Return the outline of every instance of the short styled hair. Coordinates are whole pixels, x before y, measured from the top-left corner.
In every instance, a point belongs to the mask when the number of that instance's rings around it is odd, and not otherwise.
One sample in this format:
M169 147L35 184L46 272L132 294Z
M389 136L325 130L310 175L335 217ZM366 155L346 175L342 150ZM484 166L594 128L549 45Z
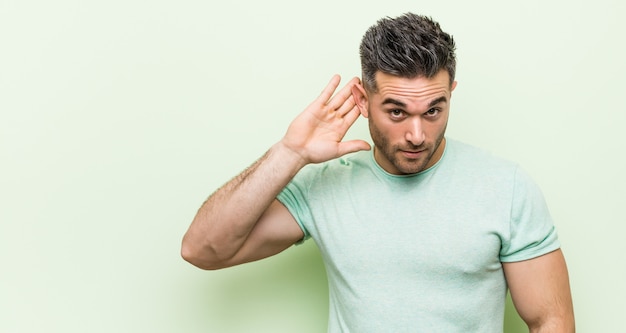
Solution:
M428 17L411 13L407 13L394 19L389 17L381 19L367 30L361 41L360 53L363 81L364 86L368 91L377 92L377 87L375 77L377 71L396 76L408 78L414 78L420 76L430 78L436 75L440 70L445 69L449 73L450 83L454 82L456 63L455 44L452 36L442 31L439 24Z

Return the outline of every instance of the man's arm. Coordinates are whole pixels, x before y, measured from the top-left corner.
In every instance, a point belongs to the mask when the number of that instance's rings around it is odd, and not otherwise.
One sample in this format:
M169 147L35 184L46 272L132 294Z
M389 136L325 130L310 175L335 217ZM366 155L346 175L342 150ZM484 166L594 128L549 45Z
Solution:
M302 167L310 163L320 163L353 152L370 148L369 144L362 140L342 141L345 134L359 116L351 91L352 86L359 83L357 78L352 80L331 99L340 81L339 76L334 76L318 98L311 104L292 122L283 138L277 143L260 159L250 167L211 195L200 208L183 239L181 252L184 259L203 269L217 269L264 258L282 251L303 237L303 233L287 209L275 199L280 192Z
M561 250L557 250L536 258L519 262L503 263L504 271L513 302L519 314L528 326L531 333L574 333L575 329L573 307L568 275L566 264Z

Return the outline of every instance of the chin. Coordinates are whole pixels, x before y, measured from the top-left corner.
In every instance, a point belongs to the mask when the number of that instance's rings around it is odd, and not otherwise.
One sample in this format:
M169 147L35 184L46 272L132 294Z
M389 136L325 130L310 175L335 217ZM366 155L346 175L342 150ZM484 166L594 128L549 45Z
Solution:
M419 173L425 169L425 165L420 163L418 164L408 164L399 165L395 166L397 171L401 174L402 174L406 175Z

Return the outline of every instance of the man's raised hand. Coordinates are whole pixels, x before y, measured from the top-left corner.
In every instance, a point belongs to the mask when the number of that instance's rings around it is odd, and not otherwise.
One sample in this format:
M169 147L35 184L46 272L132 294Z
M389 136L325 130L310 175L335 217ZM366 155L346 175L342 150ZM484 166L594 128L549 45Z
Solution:
M339 75L335 75L322 92L290 125L281 142L284 146L300 156L305 164L323 162L354 152L371 149L367 142L359 140L342 141L346 133L360 115L351 92L352 85L360 84L359 78L352 78L334 97L333 95L341 80Z

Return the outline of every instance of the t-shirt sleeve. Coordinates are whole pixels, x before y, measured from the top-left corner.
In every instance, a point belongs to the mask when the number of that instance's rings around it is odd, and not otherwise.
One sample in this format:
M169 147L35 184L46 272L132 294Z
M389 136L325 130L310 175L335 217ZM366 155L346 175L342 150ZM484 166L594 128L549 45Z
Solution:
M289 211L298 223L304 234L304 239L296 244L300 244L311 237L310 233L305 225L307 221L312 221L312 215L307 199L311 182L315 175L313 168L309 167L306 167L297 174L279 194L277 198Z
M514 188L511 209L509 233L508 238L504 240L502 246L500 254L500 261L505 262L512 262L521 261L534 258L553 251L560 247L558 236L543 195L538 187L527 174L518 167L515 175Z

